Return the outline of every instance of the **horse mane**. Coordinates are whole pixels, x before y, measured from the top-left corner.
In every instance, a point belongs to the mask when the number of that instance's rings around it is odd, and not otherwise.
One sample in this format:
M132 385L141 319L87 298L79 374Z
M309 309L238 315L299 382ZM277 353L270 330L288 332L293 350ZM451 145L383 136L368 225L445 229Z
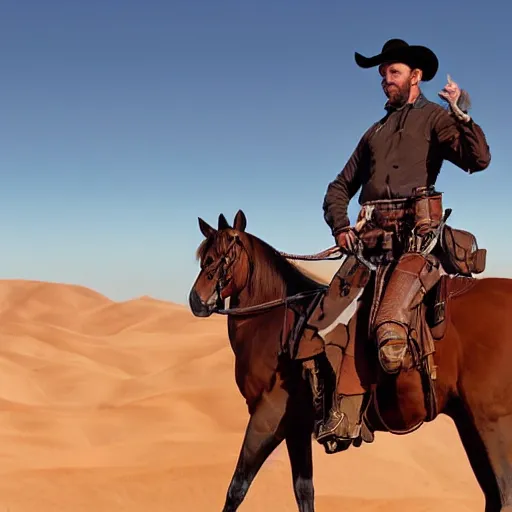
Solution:
M266 296L292 295L300 292L319 288L321 284L288 260L268 243L253 235L246 234L246 237L250 243L253 253L251 256L253 263L257 261L265 262L265 264L254 265L252 279L252 283L257 284L261 293Z

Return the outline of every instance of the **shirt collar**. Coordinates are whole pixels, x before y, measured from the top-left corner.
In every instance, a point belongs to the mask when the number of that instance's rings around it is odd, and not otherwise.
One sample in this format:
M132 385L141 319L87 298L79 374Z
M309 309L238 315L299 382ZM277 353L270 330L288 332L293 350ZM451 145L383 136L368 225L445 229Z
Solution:
M408 103L400 108L396 108L389 104L387 101L384 107L389 113L390 113L394 111L399 111L405 109L406 107L413 108L421 108L425 106L428 102L428 101L421 91L420 93L416 99L412 104Z

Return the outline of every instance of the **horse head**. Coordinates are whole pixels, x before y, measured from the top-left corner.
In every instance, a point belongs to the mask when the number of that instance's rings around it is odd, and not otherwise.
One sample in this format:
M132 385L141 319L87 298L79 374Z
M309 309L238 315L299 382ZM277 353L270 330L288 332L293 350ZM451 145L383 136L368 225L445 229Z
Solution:
M250 259L247 251L246 216L240 209L235 216L233 226L229 225L223 214L219 214L217 230L202 219L198 218L200 231L205 237L198 250L197 255L200 262L200 272L195 281L189 294L189 305L194 315L200 317L207 317L217 310L222 308L226 299L239 293L246 286L250 271Z

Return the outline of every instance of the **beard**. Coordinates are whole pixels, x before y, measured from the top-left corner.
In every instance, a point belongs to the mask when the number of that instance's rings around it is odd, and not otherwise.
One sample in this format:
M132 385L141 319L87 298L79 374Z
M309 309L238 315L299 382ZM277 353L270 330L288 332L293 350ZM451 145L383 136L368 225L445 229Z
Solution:
M396 108L404 106L407 102L409 98L411 86L409 81L408 81L401 87L396 84L383 84L383 89L385 94L388 99L388 103Z

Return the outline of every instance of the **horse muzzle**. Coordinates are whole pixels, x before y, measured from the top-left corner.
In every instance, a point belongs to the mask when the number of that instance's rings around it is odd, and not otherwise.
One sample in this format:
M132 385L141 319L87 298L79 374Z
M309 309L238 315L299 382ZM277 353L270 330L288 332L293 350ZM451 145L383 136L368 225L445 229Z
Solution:
M192 312L196 317L209 317L213 312L215 306L215 302L211 306L207 303L203 302L196 290L192 289L189 295L189 305Z

